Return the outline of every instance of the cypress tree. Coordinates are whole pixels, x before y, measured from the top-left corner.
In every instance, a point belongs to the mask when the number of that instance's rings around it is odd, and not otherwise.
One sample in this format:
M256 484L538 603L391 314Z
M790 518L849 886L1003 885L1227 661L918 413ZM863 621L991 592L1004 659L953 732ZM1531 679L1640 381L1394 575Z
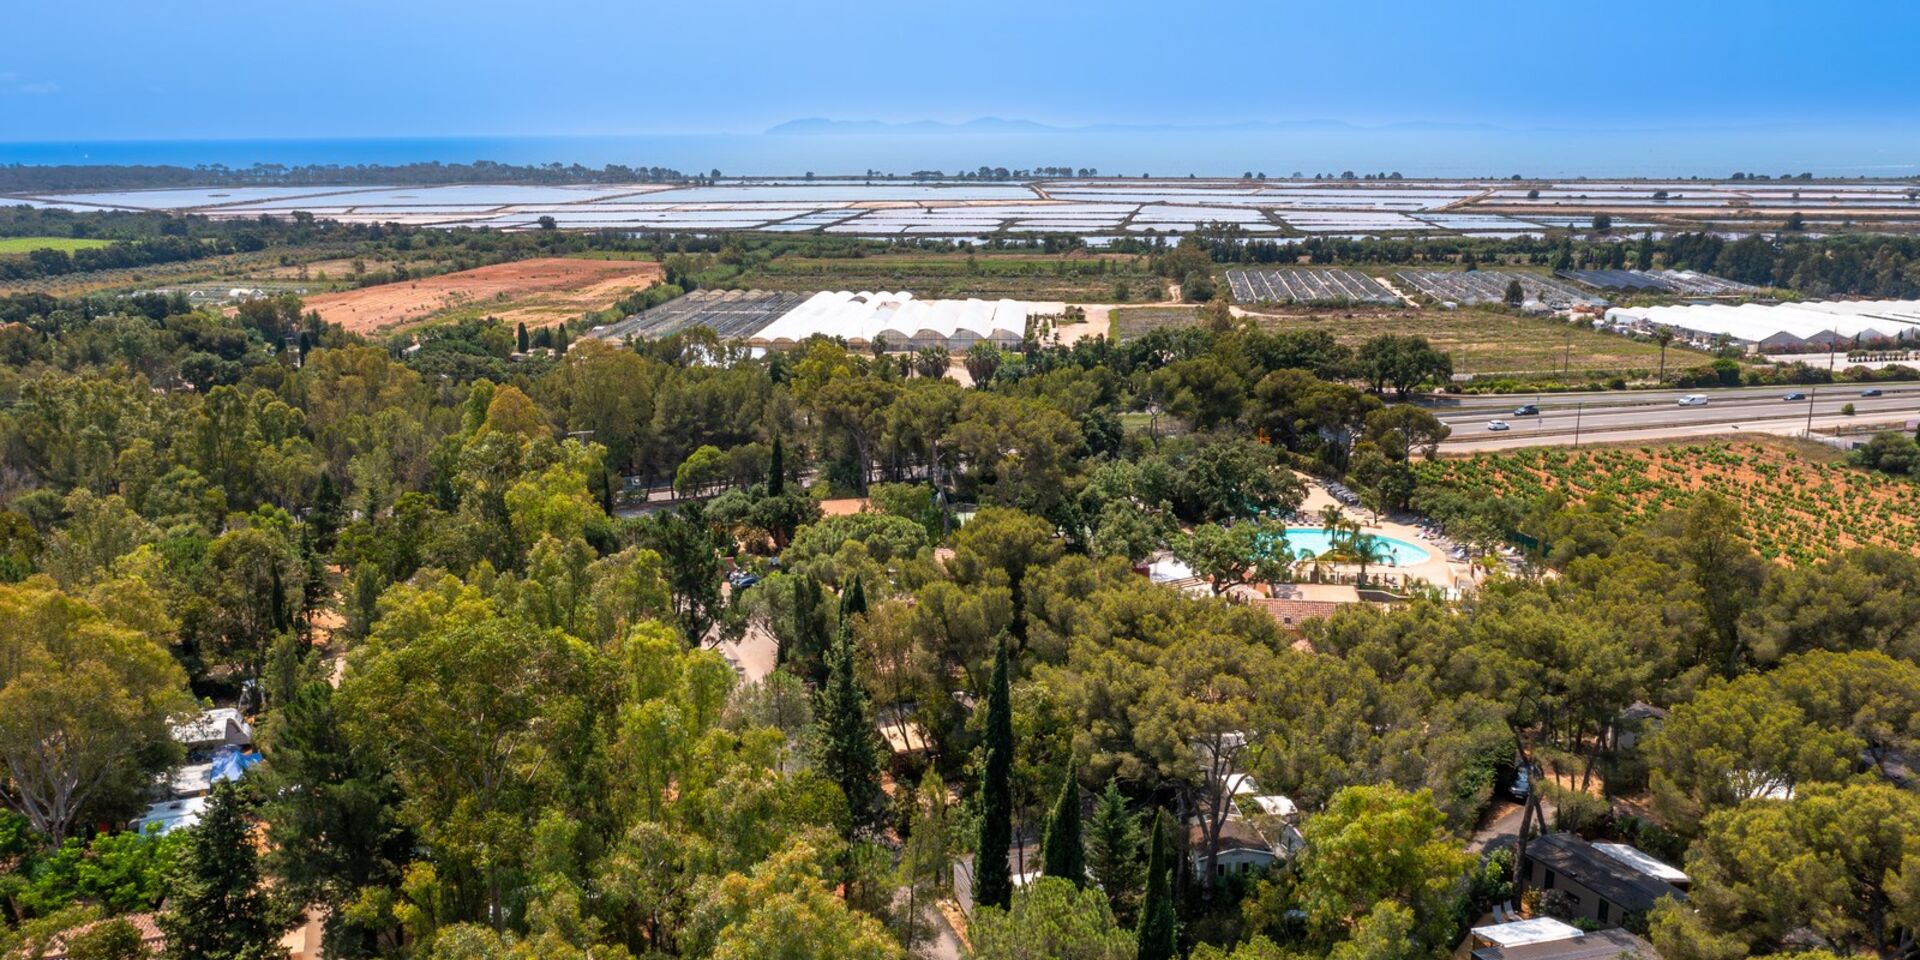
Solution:
M850 629L853 616L867 613L868 607L861 578L856 575L840 597L839 618L843 628Z
M777 434L773 440L767 484L767 494L770 498L784 496L785 475L783 439Z
M871 717L866 693L861 688L855 674L854 649L850 626L843 626L837 642L827 656L828 680L818 696L817 717L823 740L821 763L822 772L841 788L850 812L849 835L878 824L881 762L877 736Z
M1137 960L1170 960L1177 956L1177 921L1173 899L1172 881L1174 852L1171 834L1172 826L1164 808L1155 813L1149 845L1146 891L1136 932L1138 945Z
M343 522L342 500L338 487L329 472L322 469L313 503L307 517L308 524L315 530L315 546L322 552L331 551L335 544L336 534Z
M974 885L974 898L977 905L1007 908L1011 902L1012 887L1008 855L1012 840L1011 770L1014 749L1011 716L1007 639L1003 633L998 642L986 706L984 773L981 788L981 813Z
M179 960L265 960L276 955L281 928L272 918L277 913L260 883L256 849L249 832L247 804L239 784L225 782L216 784L202 820L194 832L192 846L167 912L159 920L167 936L167 956Z
M1086 881L1086 861L1082 830L1079 791L1077 780L1077 765L1070 763L1052 814L1043 843L1043 870L1045 875L1069 880L1078 888L1084 888Z
M517 324L516 335L516 345L517 351L524 354L528 351L530 346L528 330L526 325L523 321Z
M1141 834L1139 820L1129 809L1115 779L1110 778L1094 809L1087 833L1087 866L1091 878L1106 894L1116 917L1131 920L1141 877Z
M783 650L784 660L796 662L800 675L817 683L823 679L821 669L829 644L828 614L824 594L817 580L809 576L802 576L795 585L792 638L794 649L789 652Z

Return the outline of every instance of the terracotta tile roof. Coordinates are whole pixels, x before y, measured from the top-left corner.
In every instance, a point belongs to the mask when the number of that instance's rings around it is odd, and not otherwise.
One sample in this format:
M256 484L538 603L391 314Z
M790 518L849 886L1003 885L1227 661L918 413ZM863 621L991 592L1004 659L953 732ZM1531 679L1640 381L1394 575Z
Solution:
M62 932L49 940L45 952L40 955L41 960L65 960L69 956L68 947L71 941L100 925L115 920L124 920L130 923L139 934L143 946L151 953L157 956L165 947L165 934L160 930L154 913L137 913L90 922Z
M1342 604L1330 601L1291 599L1264 599L1255 602L1283 627L1296 627L1307 619L1329 617L1339 610Z

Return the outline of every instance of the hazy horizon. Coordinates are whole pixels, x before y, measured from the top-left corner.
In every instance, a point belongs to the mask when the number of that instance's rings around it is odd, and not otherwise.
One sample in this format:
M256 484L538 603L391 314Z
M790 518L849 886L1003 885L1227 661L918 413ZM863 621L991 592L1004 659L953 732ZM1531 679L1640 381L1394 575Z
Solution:
M1364 20L1322 5L1214 0L1172 8L1123 1L1096 6L1015 4L1000 0L927 8L862 0L821 9L756 0L634 5L598 0L553 3L531 18L518 5L427 0L399 5L343 0L325 9L107 2L32 6L9 13L18 35L47 41L14 46L0 60L0 162L41 162L47 148L90 144L620 138L667 142L754 137L791 120L962 124L985 116L1042 125L1084 137L1100 129L1277 124L1309 141L1307 154L1334 153L1327 128L1353 142L1351 164L1393 163L1375 141L1392 135L1481 136L1490 155L1528 138L1568 142L1534 159L1566 170L1615 148L1663 150L1687 137L1701 145L1674 163L1762 168L1789 163L1912 172L1920 161L1920 104L1908 46L1920 30L1920 6L1889 0L1849 0L1807 16L1802 5L1780 2L1673 4L1626 0L1603 11L1502 0L1465 5L1378 3ZM1133 165L1136 156L1056 158L1081 165ZM1050 163L1050 157L981 157L974 164ZM1407 168L1430 151L1393 143ZM1450 146L1449 165L1476 159Z

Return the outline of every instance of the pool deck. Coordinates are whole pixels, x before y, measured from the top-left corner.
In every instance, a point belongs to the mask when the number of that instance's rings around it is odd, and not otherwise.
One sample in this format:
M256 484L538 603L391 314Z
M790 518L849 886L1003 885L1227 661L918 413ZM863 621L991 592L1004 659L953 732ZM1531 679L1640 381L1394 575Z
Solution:
M1369 580L1382 576L1390 581L1402 577L1414 577L1449 590L1471 589L1478 579L1471 564L1449 560L1438 546L1424 536L1417 527L1374 516L1370 511L1348 507L1333 497L1321 483L1306 474L1296 474L1309 492L1300 512L1315 517L1327 506L1335 506L1346 516L1363 524L1365 531L1392 537L1418 546L1427 551L1429 559L1422 563L1400 566L1368 565ZM1357 566L1342 564L1334 568L1343 573L1357 572Z

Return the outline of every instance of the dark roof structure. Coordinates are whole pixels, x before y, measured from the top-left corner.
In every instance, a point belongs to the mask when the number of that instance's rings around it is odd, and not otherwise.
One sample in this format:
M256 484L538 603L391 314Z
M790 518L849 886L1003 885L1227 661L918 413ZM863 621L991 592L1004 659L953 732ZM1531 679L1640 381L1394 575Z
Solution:
M1564 877L1582 885L1625 910L1639 912L1649 911L1659 899L1668 896L1684 901L1686 894L1664 880L1636 871L1624 863L1597 850L1585 841L1570 833L1552 833L1537 838L1527 844L1526 853L1528 859L1542 864Z

